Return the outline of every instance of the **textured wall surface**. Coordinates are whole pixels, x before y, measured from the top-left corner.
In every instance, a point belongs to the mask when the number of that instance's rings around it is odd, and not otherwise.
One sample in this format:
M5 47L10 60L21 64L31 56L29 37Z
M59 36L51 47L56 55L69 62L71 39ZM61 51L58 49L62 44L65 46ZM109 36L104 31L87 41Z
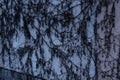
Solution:
M31 75L40 77L44 79L51 80L119 80L120 78L120 39L120 0L0 0L0 67L16 71L22 73L26 73Z

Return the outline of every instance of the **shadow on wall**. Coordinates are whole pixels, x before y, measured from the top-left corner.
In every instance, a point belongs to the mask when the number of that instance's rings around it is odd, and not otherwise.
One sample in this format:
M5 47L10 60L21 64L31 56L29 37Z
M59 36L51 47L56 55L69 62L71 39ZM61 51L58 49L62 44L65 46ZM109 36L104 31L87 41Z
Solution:
M45 80L40 78L41 77L36 77L31 75L25 74L18 72L6 69L5 69L1 67L0 68L0 80Z

